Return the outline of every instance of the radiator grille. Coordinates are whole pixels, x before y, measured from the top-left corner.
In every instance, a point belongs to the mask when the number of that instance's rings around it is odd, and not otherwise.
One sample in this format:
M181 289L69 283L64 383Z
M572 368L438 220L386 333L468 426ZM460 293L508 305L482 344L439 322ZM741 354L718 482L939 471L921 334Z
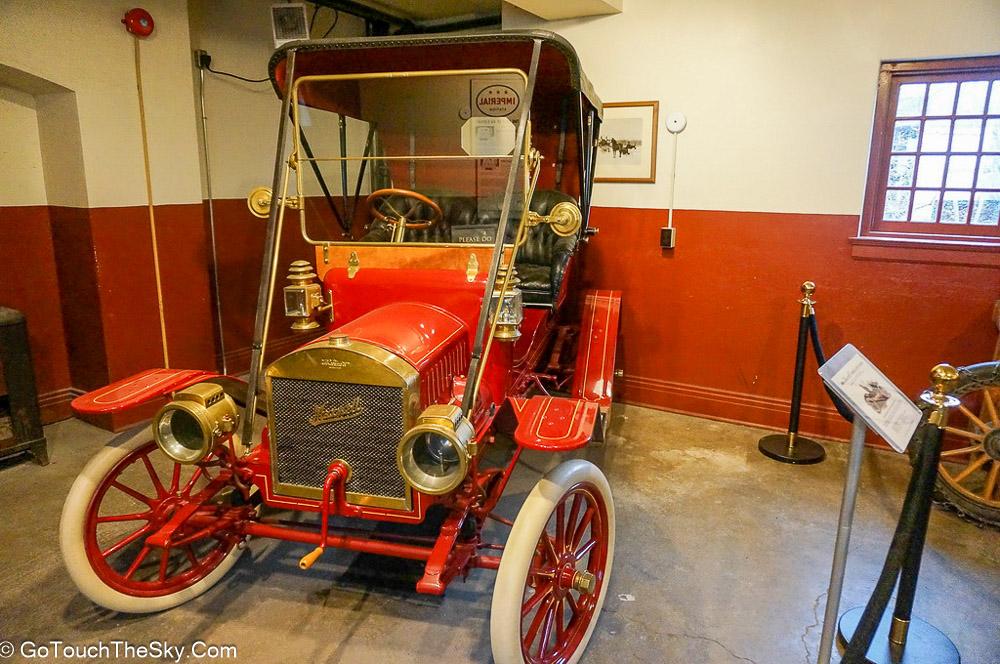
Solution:
M346 486L348 492L366 495L402 499L406 497L407 487L397 468L395 456L399 441L403 434L403 390L398 387L307 380L273 377L272 381L273 437L277 483L322 489L329 463L335 459L344 459L352 469L351 477ZM356 417L314 425L310 423L316 406L336 408L349 404L360 398L361 412Z

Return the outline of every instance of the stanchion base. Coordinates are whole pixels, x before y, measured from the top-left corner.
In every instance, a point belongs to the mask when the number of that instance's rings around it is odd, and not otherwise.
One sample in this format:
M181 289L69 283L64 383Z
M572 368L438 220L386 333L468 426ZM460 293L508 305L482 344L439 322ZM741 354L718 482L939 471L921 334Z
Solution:
M793 464L813 464L823 461L825 457L825 450L819 443L804 437L796 437L794 446L790 448L788 443L789 439L789 434L773 434L762 437L757 446L762 454L779 462Z
M948 637L935 627L917 617L912 617L907 633L906 644L902 651L890 643L888 637L892 619L891 611L887 611L874 636L865 661L871 664L960 664L961 657L956 647ZM864 611L864 607L857 607L848 611L841 616L838 627L838 646L841 652L845 649L857 626Z

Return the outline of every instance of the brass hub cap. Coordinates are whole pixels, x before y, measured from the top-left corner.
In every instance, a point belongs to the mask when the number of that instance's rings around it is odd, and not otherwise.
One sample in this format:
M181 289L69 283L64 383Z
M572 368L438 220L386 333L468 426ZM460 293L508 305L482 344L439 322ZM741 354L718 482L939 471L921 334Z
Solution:
M577 570L577 561L572 553L567 552L561 556L555 577L556 582L554 592L557 599L563 597L571 590L575 590L585 595L592 594L596 586L596 578L594 574L586 570Z

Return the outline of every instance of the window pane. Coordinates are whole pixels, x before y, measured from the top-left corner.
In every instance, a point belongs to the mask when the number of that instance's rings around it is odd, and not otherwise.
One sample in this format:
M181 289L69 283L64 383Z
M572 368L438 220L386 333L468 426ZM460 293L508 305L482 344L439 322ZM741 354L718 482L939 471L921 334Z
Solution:
M976 119L955 120L954 135L952 139L951 150L955 152L977 152L979 149L979 142L982 125L982 120Z
M977 188L1000 189L1000 156L984 156L980 160L977 184Z
M926 84L908 84L900 86L899 90L896 117L917 116L922 114L923 105L926 88Z
M954 107L954 100L957 87L957 83L953 82L931 84L929 89L926 116L943 115L951 115Z
M996 192L977 192L973 206L971 224L997 226L1000 215L1000 193Z
M941 187L942 185L945 163L945 157L938 155L926 156L920 156L916 186L921 187Z
M972 186L976 165L976 156L952 156L948 162L946 186L950 188L967 188Z
M896 121L895 123L892 144L892 152L915 152L917 149L920 131L920 121Z
M942 223L965 224L968 215L971 192L967 191L946 191L943 197L940 222Z
M987 152L992 151L1000 152L1000 119L990 119L986 121L986 127L983 145L983 151ZM996 86L997 93L1000 94L1000 86Z
M908 212L910 197L910 191L906 190L887 190L886 195L885 206L883 215L883 219L887 221L906 221Z
M1000 79L992 82L988 114L1000 114Z
M971 81L962 83L960 91L956 114L961 115L979 115L983 114L985 105L988 81Z
M887 182L888 186L905 186L907 187L912 185L915 160L914 156L893 156L890 160Z
M948 150L948 145L951 128L951 120L931 120L925 122L923 140L921 150L927 152L944 152Z
M937 218L938 203L940 194L940 191L927 191L917 190L914 195L913 212L912 210L911 221L918 222L935 222Z

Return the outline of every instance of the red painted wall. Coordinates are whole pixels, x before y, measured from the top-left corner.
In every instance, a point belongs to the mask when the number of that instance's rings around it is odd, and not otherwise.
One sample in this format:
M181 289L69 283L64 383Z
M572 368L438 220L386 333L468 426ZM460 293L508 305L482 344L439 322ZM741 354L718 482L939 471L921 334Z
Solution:
M248 370L259 281L261 273L266 221L250 215L245 199L223 199L214 202L220 277L221 307L228 369L231 374ZM275 357L305 342L307 338L291 332L288 320L284 315L280 291L287 283L286 276L289 263L298 259L314 261L315 250L302 239L297 213L287 214L283 230L275 286L277 295L271 314L267 358ZM203 226L207 228L207 204ZM312 232L319 232L315 226L310 226Z
M67 350L64 340L63 320L56 274L56 257L50 220L50 209L46 206L0 207L0 301L0 305L20 310L26 316L37 388L46 421L51 421L68 416L68 401L73 395L65 391L70 385Z
M624 401L710 417L777 427L786 427L799 313L799 284L808 279L818 283L816 307L822 341L828 356L848 342L855 344L905 391L914 395L926 385L931 366L943 360L958 365L991 359L997 333L990 316L994 302L1000 295L1000 264L974 266L887 259L854 259L848 238L855 235L859 218L851 215L812 215L697 211L674 211L678 247L668 252L658 247L658 228L666 223L665 210L594 208L591 222L601 230L586 248L584 278L588 286L623 290ZM822 436L847 437L849 429L830 406L810 358L807 364L801 431Z
M148 213L147 207L97 208L36 207L0 207L0 263L6 266L4 279L0 283L0 303L23 310L28 318L37 383L46 423L70 416L68 402L76 395L148 368L163 365ZM213 367L215 343L207 267L209 263L201 204L156 206L155 210L164 294L164 305L172 367ZM97 424L117 429L136 421L136 415L101 419Z
M585 247L581 267L585 286L624 290L623 335L624 400L636 404L773 427L786 425L798 312L798 285L807 278L816 281L821 334L827 354L852 341L911 395L923 388L930 366L941 361L964 364L990 359L997 336L989 314L1000 292L999 267L920 262L900 253L889 259L855 258L848 240L857 229L857 216L677 211L678 247L665 253L658 248L658 230L667 217L664 210L595 208L591 219L601 232ZM28 315L34 361L47 422L68 415L68 400L74 394L162 363L146 207L80 209L40 207L0 208L1 304L21 309ZM216 368L216 339L205 206L193 204L156 207L171 365L182 368ZM244 200L216 201L223 321L230 372L247 368L265 223L249 215ZM802 413L802 432L844 438L849 431L827 402L810 357ZM313 257L293 218L286 224L277 287L284 286L284 271L292 259ZM303 338L290 333L279 306L272 314L272 357L301 343ZM104 426L120 429L135 418L101 421Z

